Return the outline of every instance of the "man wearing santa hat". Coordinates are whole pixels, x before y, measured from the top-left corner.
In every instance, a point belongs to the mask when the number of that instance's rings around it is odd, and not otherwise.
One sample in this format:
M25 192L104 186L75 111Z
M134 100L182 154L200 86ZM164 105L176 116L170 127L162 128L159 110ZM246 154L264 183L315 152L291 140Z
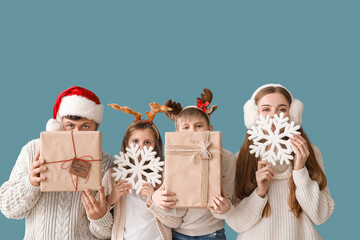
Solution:
M83 206L81 200L81 192L40 192L40 183L45 180L45 177L40 177L40 173L48 169L43 165L44 161L39 159L40 153L40 139L35 139L26 144L22 149L9 178L0 188L0 210L7 218L26 219L24 239L58 239L62 240L71 239L97 239L89 232L89 223ZM102 122L103 108L97 96L92 92L84 88L75 86L65 90L58 95L54 108L53 118L49 120L46 126L46 131L96 131ZM113 157L103 151L102 165L103 173L110 168L113 162ZM100 194L103 194L103 187L99 187Z

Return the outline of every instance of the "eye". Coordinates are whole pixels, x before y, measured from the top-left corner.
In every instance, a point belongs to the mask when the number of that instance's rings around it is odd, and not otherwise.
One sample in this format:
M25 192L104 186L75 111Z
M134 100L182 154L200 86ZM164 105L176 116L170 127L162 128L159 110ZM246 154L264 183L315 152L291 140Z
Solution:
M263 107L262 112L269 112L271 110L268 108L264 108Z
M136 144L139 142L137 139L134 139L132 142Z
M282 112L286 112L288 110L285 108L280 108L279 111Z
M87 129L91 127L89 126L91 125L85 124L82 126L83 129Z
M151 141L147 141L149 140L145 141L146 146L147 145L151 145L152 144Z
M202 124L198 124L197 123L196 128L202 128L204 126Z
M187 126L183 126L182 129L187 130L190 128Z
M73 128L74 126L74 124L70 123L69 123L65 125L67 129L68 128Z

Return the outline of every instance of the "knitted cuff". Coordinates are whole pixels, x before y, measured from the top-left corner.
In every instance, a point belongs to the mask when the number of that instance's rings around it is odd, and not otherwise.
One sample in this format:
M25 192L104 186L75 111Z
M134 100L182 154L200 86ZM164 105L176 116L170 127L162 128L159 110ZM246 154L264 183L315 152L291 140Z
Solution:
M40 186L33 186L30 182L29 178L25 178L27 179L24 179L23 184L22 182L24 191L23 193L25 193L27 195L31 196L35 196L36 194L40 194Z
M225 219L229 217L235 210L235 209L232 203L231 204L230 208L226 213L222 214L213 214L214 217L218 219Z
M308 171L306 167L303 168L299 170L293 170L293 179L295 184L297 188L305 188L310 185L312 181L309 175Z
M88 217L88 219L92 224L96 224L98 226L111 226L113 223L113 219L112 215L108 209L106 213L103 217L102 217L99 219L93 220Z

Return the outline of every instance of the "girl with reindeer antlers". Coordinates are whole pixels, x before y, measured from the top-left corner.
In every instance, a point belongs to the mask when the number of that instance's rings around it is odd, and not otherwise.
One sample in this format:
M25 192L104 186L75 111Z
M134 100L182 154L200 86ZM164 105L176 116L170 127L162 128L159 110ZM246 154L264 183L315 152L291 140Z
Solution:
M290 118L295 124L300 126L298 134L293 134L290 138L290 145L294 151L293 160L286 164L270 163L264 160L266 155L255 156L249 152L253 145L253 140L249 140L249 130L237 158L236 183L234 198L235 206L231 205L230 201L218 198L214 200L218 205L217 213L222 214L229 226L238 232L242 232L241 239L284 239L288 240L297 239L323 239L316 230L314 224L320 225L330 217L334 209L334 202L331 197L324 171L324 164L320 150L310 142L302 127L302 120L303 104L298 100L293 98L290 92L284 87L278 84L266 84L257 89L253 94L251 99L244 105L244 115L245 125L249 129L256 124L256 120L262 116L272 120L271 125L266 128L266 132L275 133L277 119L284 117ZM273 151L269 144L265 152ZM282 149L277 149L278 154Z
M192 239L226 239L224 231L224 220L216 218L213 213L214 209L186 208L175 208L169 209L169 207L176 205L177 198L175 193L167 191L163 185L160 189L156 190L152 196L152 200L157 208L155 209L159 215L164 215L160 219L164 224L168 226L172 225L173 231L173 239L177 240ZM172 111L165 111L166 116L175 122L176 131L212 131L213 127L210 122L210 115L217 109L216 105L210 106L213 97L210 89L204 89L205 94L201 94L201 98L197 98L197 105L182 108L180 103L173 102L170 100L167 101L166 105L172 108ZM235 159L232 153L224 149L222 152L222 185L222 198L231 198L234 191L235 165ZM173 221L167 220L170 216L182 219L176 227Z
M168 227L164 226L157 218L162 218L154 210L150 198L154 190L153 186L149 183L142 184L139 196L134 190L130 194L130 189L135 188L127 180L114 181L114 169L110 169L103 177L103 185L105 189L104 193L99 193L98 200L89 193L84 194L83 198L83 202L87 215L90 220L90 230L94 236L100 239L123 239L127 240L150 239L158 240L163 239L168 240L172 239L171 230L170 228L178 225L181 219L173 217L167 217L167 221L170 223ZM154 103L150 103L151 113L146 112L147 120L141 120L142 115L127 107L122 107L116 104L108 104L113 108L135 116L135 121L128 126L123 139L121 151L125 153L130 147L134 149L140 148L141 150L149 151L153 148L157 157L160 157L160 161L163 161L163 149L162 140L157 127L153 124L153 120L156 114L166 111L172 111L170 107ZM109 212L113 208L113 215ZM133 159L130 161L138 161ZM131 163L136 165L139 163Z

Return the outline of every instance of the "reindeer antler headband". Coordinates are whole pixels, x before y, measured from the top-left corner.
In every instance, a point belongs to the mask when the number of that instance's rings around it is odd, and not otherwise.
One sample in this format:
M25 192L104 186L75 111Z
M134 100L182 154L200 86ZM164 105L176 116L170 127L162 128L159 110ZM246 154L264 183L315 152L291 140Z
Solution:
M125 106L121 106L117 104L108 104L108 105L116 110L119 110L131 115L134 115L135 119L134 123L140 121L145 121L151 124L155 130L157 134L157 139L159 139L159 132L155 125L153 123L153 118L154 120L156 114L159 113L170 111L172 111L172 108L168 106L164 105L160 105L157 103L154 102L149 104L151 109L151 111L150 112L146 112L147 118L146 120L142 120L141 118L143 115L135 111L130 108ZM129 128L131 126L130 124Z
M176 121L178 115L184 110L190 108L195 108L201 110L208 118L210 121L210 115L216 110L218 106L217 105L209 106L212 100L213 96L212 92L208 89L204 87L204 95L202 92L199 99L199 96L197 99L197 105L195 106L188 106L184 108L182 108L181 104L176 102L169 99L166 103L165 105L173 109L170 111L166 111L165 114L168 118L174 121Z

